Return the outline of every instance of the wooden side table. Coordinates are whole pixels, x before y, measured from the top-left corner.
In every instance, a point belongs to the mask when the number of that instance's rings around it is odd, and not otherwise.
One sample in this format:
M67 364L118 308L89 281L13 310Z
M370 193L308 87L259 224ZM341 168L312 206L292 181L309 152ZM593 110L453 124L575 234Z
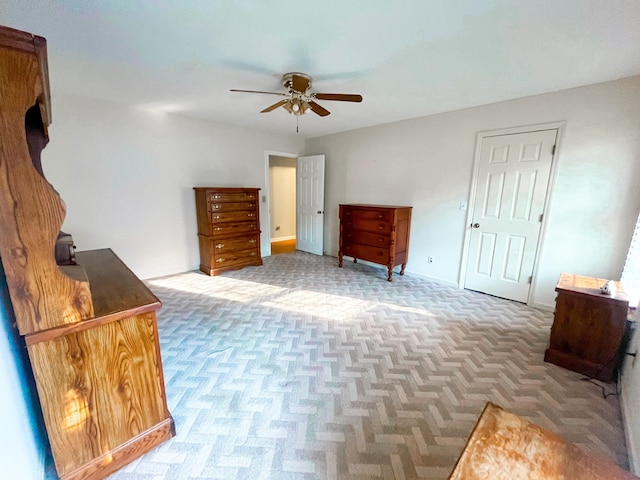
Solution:
M556 287L557 296L555 314L550 336L550 345L545 354L544 360L551 363L583 374L602 381L612 381L622 354L621 349L626 328L629 305L629 299L621 282L615 282L616 290L613 295L601 294L600 287L608 280L591 277L562 273Z

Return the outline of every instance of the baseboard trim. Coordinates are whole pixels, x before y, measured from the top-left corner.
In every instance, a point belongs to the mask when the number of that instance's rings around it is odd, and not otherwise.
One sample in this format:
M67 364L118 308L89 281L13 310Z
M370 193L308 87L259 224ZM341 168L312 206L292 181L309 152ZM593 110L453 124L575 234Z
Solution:
M106 453L96 458L89 463L73 471L61 476L61 480L95 480L102 479L118 470L140 456L175 436L175 426L173 418L171 416L143 432L137 436Z
M637 476L640 475L640 469L638 468L640 465L639 460L636 455L635 442L630 433L631 429L631 423L628 416L629 409L626 405L626 398L623 393L620 397L621 414L627 450L630 471ZM619 382L623 381L619 378Z
M441 285L448 286L456 288L461 288L457 282L446 280L436 277L434 277L418 273L411 270L406 270L405 275L418 278L429 281L437 283Z
M274 237L271 238L271 243L273 243L281 241L295 240L296 238L295 234L290 236Z
M530 307L545 311L553 312L556 306L552 305L535 302L532 303L528 305L530 306Z

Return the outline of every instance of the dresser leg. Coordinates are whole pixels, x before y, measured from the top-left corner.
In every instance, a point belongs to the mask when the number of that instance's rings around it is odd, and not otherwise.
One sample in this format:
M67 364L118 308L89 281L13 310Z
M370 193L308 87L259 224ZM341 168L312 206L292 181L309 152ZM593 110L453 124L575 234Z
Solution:
M353 263L357 263L357 258L354 258Z
M341 267L343 266L343 256L342 251L339 251L338 254L339 263L338 266Z
M406 266L406 263L403 263L401 267L400 274L400 275L404 275Z
M387 279L390 283L392 280L392 271L393 267L392 266L388 266L388 277Z

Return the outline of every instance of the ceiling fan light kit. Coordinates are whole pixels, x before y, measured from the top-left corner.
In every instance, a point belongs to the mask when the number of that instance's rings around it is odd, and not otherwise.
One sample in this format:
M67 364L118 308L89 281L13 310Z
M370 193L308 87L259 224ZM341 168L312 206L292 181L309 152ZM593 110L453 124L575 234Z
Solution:
M362 96L357 94L314 93L309 91L312 85L312 79L309 75L299 72L290 72L284 74L282 78L283 87L287 90L287 93L232 89L230 91L237 92L267 94L283 96L288 98L279 101L263 109L260 113L266 113L282 107L291 114L297 117L303 115L310 110L320 116L328 116L330 112L314 101L316 100L358 102L362 102Z

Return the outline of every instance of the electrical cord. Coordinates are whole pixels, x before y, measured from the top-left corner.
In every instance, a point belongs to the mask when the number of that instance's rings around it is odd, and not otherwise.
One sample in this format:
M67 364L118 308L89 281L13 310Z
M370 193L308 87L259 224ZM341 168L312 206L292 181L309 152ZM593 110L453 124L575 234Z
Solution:
M606 399L611 396L620 396L621 392L621 382L617 378L616 385L616 392L607 392L605 386L597 382L594 378L588 377L583 377L580 381L585 381L601 388L603 398Z

